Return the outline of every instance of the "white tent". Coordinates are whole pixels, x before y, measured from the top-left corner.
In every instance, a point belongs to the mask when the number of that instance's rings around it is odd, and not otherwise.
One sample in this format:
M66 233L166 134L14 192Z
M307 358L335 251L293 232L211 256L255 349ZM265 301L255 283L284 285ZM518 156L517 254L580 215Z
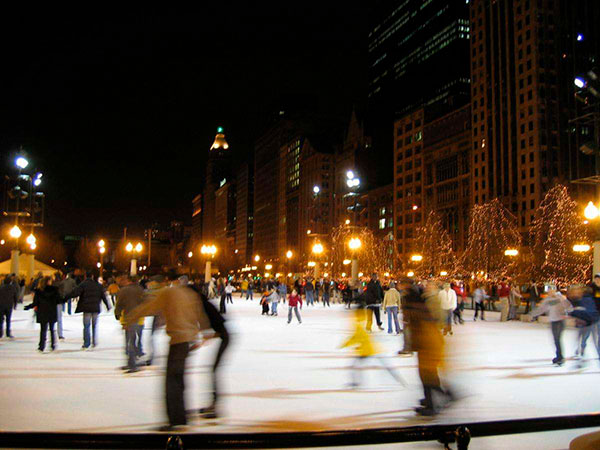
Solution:
M33 261L34 264L32 273L29 272L31 271L30 264L30 260L26 254L21 254L19 257L19 276L26 277L36 276L35 275L40 272L45 276L51 276L59 270L48 265L36 260ZM10 259L0 263L0 274L11 274L11 261Z

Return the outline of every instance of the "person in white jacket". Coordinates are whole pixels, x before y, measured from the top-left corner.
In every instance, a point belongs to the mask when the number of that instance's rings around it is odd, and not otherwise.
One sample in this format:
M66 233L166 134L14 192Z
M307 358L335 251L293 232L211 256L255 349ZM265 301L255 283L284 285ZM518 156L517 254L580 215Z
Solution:
M451 335L453 334L452 329L452 315L457 306L457 299L456 292L451 288L449 283L444 283L443 288L439 293L440 304L441 312L442 318L441 316L443 326L442 330L444 335L450 334Z

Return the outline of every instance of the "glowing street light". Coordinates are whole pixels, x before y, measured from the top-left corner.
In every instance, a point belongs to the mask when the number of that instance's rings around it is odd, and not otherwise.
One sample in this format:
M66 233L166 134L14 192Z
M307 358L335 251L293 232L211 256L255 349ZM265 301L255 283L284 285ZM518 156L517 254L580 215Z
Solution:
M315 195L319 194L320 191L320 187L316 185L313 188L313 192Z
M513 257L518 255L519 253L517 249L508 249L504 251L505 256L508 256Z
M102 238L98 243L98 245L97 243L98 247L102 248L105 247L105 242Z
M360 249L362 244L361 240L358 238L351 238L348 245L349 245L349 248L354 251Z
M344 259L343 261L343 265L349 265L351 262L352 261L348 259Z
M269 271L273 268L272 264L266 264L265 267L266 270Z
M26 239L27 244L31 245L35 245L36 243L36 237L35 237L32 232Z
M126 251L130 253L133 251L133 244L129 242L126 246Z
M106 248L104 247L100 247L99 250L100 254L104 254L106 252Z
M345 222L346 225L349 225L350 224L350 220L348 219L346 219Z
M320 255L323 251L323 245L320 243L315 243L312 248L312 252L316 255Z
M192 258L193 256L193 252L191 251L189 252L188 253L188 258Z
M135 247L135 251L138 253L141 253L143 249L143 247L141 243L137 243Z
M423 256L419 254L415 254L411 256L411 261L416 262L421 262L423 260Z
M447 276L448 274L448 272L446 271L441 271L440 274L440 276Z
M255 255L254 260L255 262L259 262L260 261L260 257L257 253L257 255Z
M141 253L143 248L142 244L138 242L135 246L130 242L128 242L126 246L126 251L133 254L133 258L131 259L130 274L132 275L136 275L137 273L137 258L135 254L137 253Z
M286 253L286 256L288 260L292 258L293 256L293 252L290 250L289 249Z
M20 237L22 234L22 232L18 225L14 225L9 232L10 236L16 239L20 238Z
M35 243L30 244L30 248L31 250L35 250L37 248L37 244L34 242Z
M592 220L596 219L600 214L600 210L596 207L592 201L590 201L586 207L584 211L584 215L587 219Z
M407 274L408 277L414 277L414 275L415 275L413 271L409 271Z
M574 79L574 83L578 88L583 89L587 84L587 82L581 77L577 77Z
M315 267L316 263L313 261L309 261L307 265L309 267Z
M18 157L15 162L16 165L21 169L25 169L29 164L28 160L23 157Z
M214 245L202 245L201 250L201 254L206 256L205 275L205 283L209 283L211 279L212 275L212 269L211 267L212 259L217 252L217 247Z
M583 253L588 252L591 248L591 246L587 244L577 244L573 246L573 251Z

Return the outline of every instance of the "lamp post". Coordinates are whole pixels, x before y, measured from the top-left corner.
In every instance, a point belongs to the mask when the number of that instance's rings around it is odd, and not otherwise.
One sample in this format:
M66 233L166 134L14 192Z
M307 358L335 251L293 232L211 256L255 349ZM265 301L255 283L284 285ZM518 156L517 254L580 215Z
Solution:
M314 276L315 280L318 279L319 275L319 268L320 270L319 261L320 256L323 252L323 245L318 242L314 244L312 248L312 252L315 256Z
M216 245L202 245L201 250L201 254L205 255L206 259L205 274L205 283L209 283L212 277L212 268L211 266L212 260L217 251Z
M130 269L130 274L132 275L136 275L137 273L137 258L136 254L138 255L142 252L143 248L142 244L138 242L135 246L130 242L126 245L126 250L127 252L132 254L131 264Z
M286 252L287 264L288 273L291 272L291 260L293 257L293 252L290 250L289 250Z
M593 274L600 273L600 233L595 232L592 246L593 250ZM591 200L586 207L584 211L584 217L590 221L596 221L600 216L600 210L596 207Z
M105 241L102 239L100 239L97 244L100 256L100 260L98 268L99 270L99 278L102 277L103 268L104 266L103 262L104 254L106 251L105 245Z
M346 184L349 189L349 193L345 195L354 197L353 213L354 217L354 226L358 225L357 224L357 218L356 214L357 204L357 195L358 195L355 191L359 188L360 184L360 178L356 177L354 171L348 170L346 173Z
M358 288L358 268L357 251L361 248L362 244L361 240L357 237L349 239L351 240L348 243L349 248L351 251L352 258L351 263L351 281L353 288Z

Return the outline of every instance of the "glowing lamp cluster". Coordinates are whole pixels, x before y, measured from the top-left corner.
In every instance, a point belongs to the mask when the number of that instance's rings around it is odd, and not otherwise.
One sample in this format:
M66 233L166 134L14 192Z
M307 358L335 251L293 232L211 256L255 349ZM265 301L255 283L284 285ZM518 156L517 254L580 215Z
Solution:
M141 253L143 249L143 248L142 244L138 242L135 246L130 242L126 245L126 251L130 253L133 252L137 253Z
M355 176L354 172L352 170L348 170L346 174L346 183L349 188L355 188L359 186L360 184L360 179L356 177Z
M19 239L22 234L22 232L20 228L16 225L11 228L9 233L12 238Z
M201 250L201 254L206 255L212 257L216 254L217 250L217 249L215 245L202 245Z
M597 218L600 214L600 210L595 206L593 202L590 201L586 207L584 211L584 215L586 219L593 220Z
M351 238L348 245L349 245L349 248L353 251L357 250L361 248L362 244L361 240L358 238Z

